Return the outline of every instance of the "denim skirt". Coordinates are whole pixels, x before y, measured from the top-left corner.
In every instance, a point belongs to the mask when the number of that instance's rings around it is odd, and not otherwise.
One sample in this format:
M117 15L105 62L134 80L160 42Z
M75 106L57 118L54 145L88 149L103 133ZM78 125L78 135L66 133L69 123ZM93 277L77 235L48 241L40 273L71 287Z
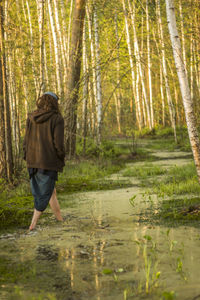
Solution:
M40 211L44 211L48 205L50 199L52 195L55 185L55 179L47 175L40 172L38 172L32 175L30 180L31 188L34 199L34 206L36 210Z

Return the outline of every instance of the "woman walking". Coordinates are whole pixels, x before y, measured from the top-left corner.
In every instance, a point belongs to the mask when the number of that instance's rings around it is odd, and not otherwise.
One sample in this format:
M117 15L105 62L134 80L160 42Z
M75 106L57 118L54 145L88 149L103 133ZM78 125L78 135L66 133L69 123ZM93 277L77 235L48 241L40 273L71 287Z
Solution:
M61 214L59 203L56 195L55 182L57 179L57 173L62 171L64 164L65 151L64 150L64 121L59 111L58 102L58 96L52 92L45 92L36 102L37 110L29 114L27 119L26 130L23 146L24 154L24 158L26 161L30 179L31 188L34 199L34 211L31 223L29 229L32 230L34 229L40 216L49 203L58 221L63 221Z

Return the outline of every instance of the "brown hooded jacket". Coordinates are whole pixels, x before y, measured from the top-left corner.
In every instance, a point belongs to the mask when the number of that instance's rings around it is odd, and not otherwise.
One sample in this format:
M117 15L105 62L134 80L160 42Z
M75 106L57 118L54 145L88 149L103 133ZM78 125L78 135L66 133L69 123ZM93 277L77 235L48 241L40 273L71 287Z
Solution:
M39 110L29 114L27 119L26 132L23 145L24 157L27 163L27 168L38 168L47 170L62 171L65 164L64 161L65 154L64 147L64 122L63 118L59 112L53 111L49 111Z

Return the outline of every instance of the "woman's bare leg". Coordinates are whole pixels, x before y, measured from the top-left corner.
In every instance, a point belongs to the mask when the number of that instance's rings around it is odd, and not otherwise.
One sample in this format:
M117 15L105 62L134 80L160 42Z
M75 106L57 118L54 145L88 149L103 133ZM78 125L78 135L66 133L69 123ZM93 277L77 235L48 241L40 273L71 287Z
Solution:
M33 230L35 227L40 216L41 216L42 212L35 209L34 210L34 211L30 227L29 226L29 230Z
M53 193L50 199L50 202L49 203L52 210L58 221L63 221L63 219L61 215L60 207L56 194L56 189L54 189Z

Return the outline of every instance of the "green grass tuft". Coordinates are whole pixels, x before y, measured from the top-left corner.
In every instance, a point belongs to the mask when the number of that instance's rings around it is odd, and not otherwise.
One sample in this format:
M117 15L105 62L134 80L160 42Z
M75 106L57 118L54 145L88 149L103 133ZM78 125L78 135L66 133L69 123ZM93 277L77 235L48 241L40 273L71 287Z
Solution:
M150 164L139 167L134 167L126 169L123 173L123 176L128 177L135 177L141 179L145 179L149 177L155 176L162 175L166 173L166 170L159 166L157 165Z

